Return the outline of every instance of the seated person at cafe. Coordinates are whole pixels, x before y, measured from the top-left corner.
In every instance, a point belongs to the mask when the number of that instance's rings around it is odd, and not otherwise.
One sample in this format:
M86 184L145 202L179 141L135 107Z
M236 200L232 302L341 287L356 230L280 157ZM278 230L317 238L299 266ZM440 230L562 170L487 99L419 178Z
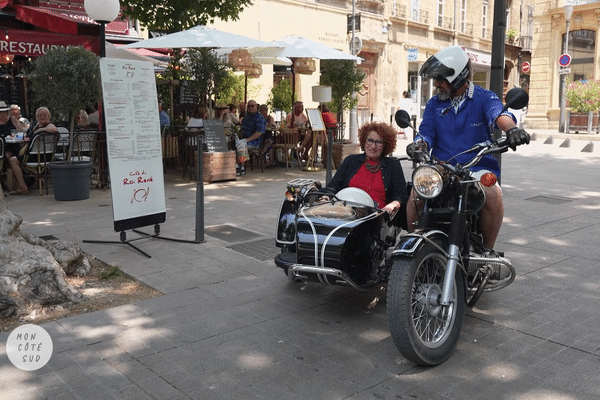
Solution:
M268 113L268 106L265 104L261 105L260 106L259 111L261 115L265 118L267 128L272 128L276 127L274 118Z
M295 101L293 108L292 113L290 113L286 116L287 126L291 128L296 127L296 128L305 126L308 122L308 118L304 112L303 101ZM292 122L292 117L293 119L293 125Z
M327 105L323 104L318 106L318 108L321 112L322 117L325 127L327 130L336 128L337 126L337 120L335 114L331 112Z
M261 145L261 138L266 129L266 122L263 116L258 111L258 103L254 100L249 100L247 106L247 112L245 117L243 118L241 128L241 138L246 140L248 149L259 149Z
M195 107L190 119L187 124L187 127L203 127L203 119L208 119L208 111L205 105L201 104L197 104Z
M11 116L13 116L23 124L27 127L25 128L28 129L30 125L30 123L27 118L21 116L20 107L20 106L16 104L12 104L11 106L10 104L10 110Z
M158 105L159 113L160 129L162 133L164 128L170 126L170 120L169 116L163 108L163 102L159 100Z
M228 105L229 107L229 117L233 124L234 125L239 125L240 123L239 117L238 117L237 113L238 107L234 104L232 103Z
M87 115L88 113L88 118L87 122L90 127L93 128L98 129L99 127L99 111L92 107L86 110Z
M75 130L89 129L90 127L88 121L88 115L86 111L84 110L79 110L79 111L76 116L76 125Z
M36 110L36 124L31 125L28 135L29 139L33 140L35 136L45 132L52 133L57 133L58 131L57 127L50 122L51 116L50 111L45 107L41 107ZM28 193L28 188L24 180L23 173L21 165L25 155L29 150L28 145L25 151L18 155L13 155L9 160L9 164L12 169L13 175L19 187L16 191L8 193L12 195L19 195Z
M27 131L27 125L23 124L20 120L10 113L10 108L4 101L0 101L0 136L6 138L12 135L13 131L23 132ZM20 149L21 145L14 143L6 143L5 153L6 159L9 160L11 156L18 153Z

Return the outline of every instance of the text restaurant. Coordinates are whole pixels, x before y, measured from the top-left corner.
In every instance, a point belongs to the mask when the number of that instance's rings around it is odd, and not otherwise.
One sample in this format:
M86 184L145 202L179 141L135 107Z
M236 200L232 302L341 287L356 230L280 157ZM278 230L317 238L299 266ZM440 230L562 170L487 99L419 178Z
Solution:
M100 25L89 18L84 10L84 0L0 0L0 99L8 104L18 104L24 116L30 118L34 112L28 103L27 82L26 75L30 62L36 58L43 55L51 48L63 46L82 46L98 54L100 53ZM130 28L130 21L118 19L106 25L106 37L110 42L126 44L140 39L135 29Z

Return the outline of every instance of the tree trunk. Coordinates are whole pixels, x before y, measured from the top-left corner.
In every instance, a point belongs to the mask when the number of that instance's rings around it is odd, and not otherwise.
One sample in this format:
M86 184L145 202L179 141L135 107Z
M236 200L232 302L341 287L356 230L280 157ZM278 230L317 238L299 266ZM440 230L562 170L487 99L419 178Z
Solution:
M38 237L21 232L20 227L23 219L8 209L2 189L0 186L0 318L22 314L27 306L66 305L82 301L85 297L65 281L66 273L73 274L86 275L90 270L89 261L77 244L59 240L44 240Z

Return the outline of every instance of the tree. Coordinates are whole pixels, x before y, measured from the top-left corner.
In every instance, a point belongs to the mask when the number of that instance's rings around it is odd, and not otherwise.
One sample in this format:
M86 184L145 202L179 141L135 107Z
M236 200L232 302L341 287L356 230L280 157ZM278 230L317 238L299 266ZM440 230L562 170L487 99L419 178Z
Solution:
M71 161L72 138L75 126L75 119L78 111L99 103L101 97L99 60L95 54L81 47L58 47L48 51L45 55L37 59L34 63L32 72L29 76L34 105L47 107L55 115L63 115L68 117L70 122L70 134L69 151L67 160Z
M277 86L275 86L272 88L267 101L267 104L273 111L278 110L283 111L287 113L291 112L292 104L291 100L292 96L291 83L286 79L282 79Z
M190 49L188 53L189 58L185 64L185 71L193 81L192 85L199 95L200 101L205 103L217 93L222 82L228 77L231 67L228 63L218 58L210 48L199 48L197 49Z
M320 85L332 86L332 102L330 103L332 111L340 114L345 110L349 110L355 107L358 101L354 94L359 91L366 76L364 72L357 68L354 62L350 60L321 60L321 74Z
M36 308L47 305L67 305L85 300L84 296L66 282L65 275L69 273L73 274L86 275L91 268L88 258L75 243L58 240L44 240L35 236L21 232L20 225L24 219L8 210L2 189L0 186L0 319L22 314L30 306Z
M121 0L121 5L124 9L124 15L139 21L150 30L164 30L171 33L188 29L195 26L214 22L216 18L224 21L237 20L245 7L252 4L252 0L211 0L193 1L171 0Z

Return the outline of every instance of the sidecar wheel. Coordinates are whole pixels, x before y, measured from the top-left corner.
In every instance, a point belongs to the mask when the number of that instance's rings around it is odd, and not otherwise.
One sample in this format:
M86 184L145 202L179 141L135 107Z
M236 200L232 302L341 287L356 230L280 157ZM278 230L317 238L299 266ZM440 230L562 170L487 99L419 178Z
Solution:
M406 359L420 365L437 365L447 360L457 345L461 330L465 307L465 286L461 270L457 271L452 292L450 306L445 307L438 304L441 293L446 262L446 257L431 244L427 244L412 258L395 259L388 282L387 301L387 312L392 337L397 348Z

